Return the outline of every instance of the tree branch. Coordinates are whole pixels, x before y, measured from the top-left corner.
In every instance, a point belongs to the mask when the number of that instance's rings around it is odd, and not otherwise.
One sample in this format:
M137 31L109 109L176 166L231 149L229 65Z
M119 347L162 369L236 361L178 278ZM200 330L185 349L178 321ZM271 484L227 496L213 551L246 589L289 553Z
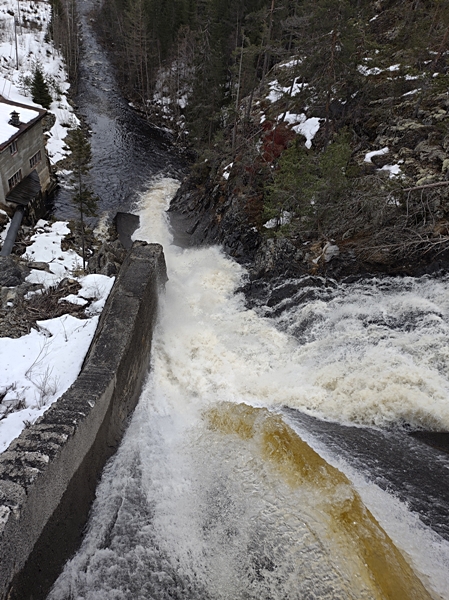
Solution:
M438 187L449 185L449 181L444 181L446 182L439 182L422 185L414 187L406 188L405 188L401 191L405 192L409 192L412 191Z

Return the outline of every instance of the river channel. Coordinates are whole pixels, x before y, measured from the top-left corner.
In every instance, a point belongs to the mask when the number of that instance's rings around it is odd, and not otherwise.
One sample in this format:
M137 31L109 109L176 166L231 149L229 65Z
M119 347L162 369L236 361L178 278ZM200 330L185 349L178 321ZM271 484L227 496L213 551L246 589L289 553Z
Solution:
M161 137L142 124L118 94L106 57L91 35L88 9L91 3L81 1L83 38L90 46L82 73L79 106L92 130L93 176L97 193L104 189L104 211L133 210L142 222L134 237L163 244L169 277L154 338L151 367L143 393L120 448L105 468L81 548L65 567L49 595L49 600L272 600L449 598L449 456L408 436L410 427L449 431L449 314L448 277L372 280L348 284L290 281L294 301L277 313L262 303L249 308L240 290L246 271L217 248L183 249L173 245L166 210L178 186L182 167Z
M80 23L80 35L82 46L82 55L79 72L79 83L76 98L77 111L91 132L90 140L93 159L89 179L90 186L99 199L99 212L100 220L113 217L117 211L129 211L135 202L139 194L148 188L149 181L156 175L163 175L174 177L182 177L185 165L170 143L169 133L152 126L136 112L120 94L112 66L104 50L98 41L92 27L93 11L101 4L96 0L78 0L77 4ZM60 219L77 217L76 216L62 177L62 185L55 199L55 215Z

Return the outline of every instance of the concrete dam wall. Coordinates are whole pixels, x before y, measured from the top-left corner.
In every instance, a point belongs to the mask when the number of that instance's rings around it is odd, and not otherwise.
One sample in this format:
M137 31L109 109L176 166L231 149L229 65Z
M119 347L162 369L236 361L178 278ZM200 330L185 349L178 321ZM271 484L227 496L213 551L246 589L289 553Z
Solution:
M122 436L128 419L138 400L143 382L148 371L153 329L156 320L159 290L167 280L164 255L161 245L135 242L127 256L107 302L81 372L76 381L66 393L16 439L0 457L0 599L27 600L45 598L64 561L72 554L79 544L100 473L107 459L112 455Z

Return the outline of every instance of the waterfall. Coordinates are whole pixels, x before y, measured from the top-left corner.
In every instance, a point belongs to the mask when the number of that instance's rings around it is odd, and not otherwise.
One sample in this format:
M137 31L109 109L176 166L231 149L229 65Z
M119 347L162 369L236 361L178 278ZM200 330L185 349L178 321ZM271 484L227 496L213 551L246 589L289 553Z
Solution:
M298 302L275 317L264 305L248 310L243 295L236 292L245 277L245 270L216 247L184 249L173 246L165 211L179 184L175 179L157 178L135 207L142 221L135 238L163 244L169 277L154 338L151 369L137 409L119 450L105 468L82 547L65 568L49 596L49 600L240 599L280 600L287 599L449 598L449 543L419 521L402 501L382 489L313 436L307 437L283 414L286 406L319 418L360 425L381 426L401 423L444 428L449 427L448 393L447 298L444 279L432 279L336 284L308 290L307 303L299 300L305 289L298 285Z

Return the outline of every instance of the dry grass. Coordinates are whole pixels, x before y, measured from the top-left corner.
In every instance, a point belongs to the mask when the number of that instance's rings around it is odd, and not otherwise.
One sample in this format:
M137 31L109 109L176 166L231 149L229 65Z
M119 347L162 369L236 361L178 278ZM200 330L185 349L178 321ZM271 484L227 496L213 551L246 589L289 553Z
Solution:
M32 328L37 329L36 321L55 318L66 314L70 314L79 318L87 318L85 314L85 308L89 305L81 306L72 304L68 302L60 302L61 299L71 294L76 294L81 286L77 281L65 281L56 286L40 291L27 300L21 298L12 308L0 310L0 337L8 337L17 338L30 332Z

